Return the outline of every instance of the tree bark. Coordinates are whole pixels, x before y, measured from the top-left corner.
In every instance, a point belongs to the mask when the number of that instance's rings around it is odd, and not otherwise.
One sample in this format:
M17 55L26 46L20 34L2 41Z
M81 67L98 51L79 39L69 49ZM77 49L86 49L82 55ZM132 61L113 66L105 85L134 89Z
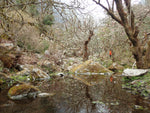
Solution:
M89 60L88 59L89 56L88 51L88 45L90 41L92 36L94 35L92 30L89 30L89 35L88 40L85 41L84 46L84 50L83 61Z

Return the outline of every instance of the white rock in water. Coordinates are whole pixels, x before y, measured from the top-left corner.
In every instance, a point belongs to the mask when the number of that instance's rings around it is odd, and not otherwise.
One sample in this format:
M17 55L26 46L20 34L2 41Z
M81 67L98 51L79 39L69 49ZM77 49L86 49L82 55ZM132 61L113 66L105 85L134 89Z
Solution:
M53 95L49 93L48 93L40 93L36 96L41 97L48 97Z
M147 73L149 71L146 69L125 69L122 74L124 76L139 76Z

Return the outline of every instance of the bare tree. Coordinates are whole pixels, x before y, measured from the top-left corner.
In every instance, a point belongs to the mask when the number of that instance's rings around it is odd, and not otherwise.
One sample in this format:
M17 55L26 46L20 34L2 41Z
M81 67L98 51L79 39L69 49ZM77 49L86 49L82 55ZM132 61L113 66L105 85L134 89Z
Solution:
M137 68L150 68L150 54L148 54L150 50L150 42L149 40L145 41L147 42L147 46L145 49L142 45L142 38L140 38L138 37L140 30L139 32L139 27L136 25L135 20L135 16L131 6L131 0L107 0L107 5L103 4L101 0L93 0L93 2L94 2L105 10L108 14L109 15L124 28L126 34L128 38L131 42L132 44L132 48L131 50L134 57L136 61ZM115 8L116 6L116 12L115 10L114 6ZM147 34L149 34L148 32Z
M94 21L90 16L88 19L84 20L83 21L81 25L77 27L80 29L81 33L82 32L88 36L88 39L84 42L83 57L83 61L84 61L88 60L89 54L88 45L91 40L91 39L94 34L94 29L96 28L96 24L95 26L93 22Z
M90 41L92 36L94 35L93 30L89 30L89 33L88 40L85 41L84 46L84 54L83 59L84 61L88 60L89 55L88 52L88 45Z

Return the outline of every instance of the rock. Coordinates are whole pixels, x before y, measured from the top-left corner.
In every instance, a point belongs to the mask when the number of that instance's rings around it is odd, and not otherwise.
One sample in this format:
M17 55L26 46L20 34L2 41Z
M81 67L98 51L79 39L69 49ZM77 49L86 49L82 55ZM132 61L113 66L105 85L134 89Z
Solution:
M71 72L76 73L88 73L86 72L95 73L103 73L112 74L113 72L109 70L100 64L91 60L87 60L89 61L86 61L81 64L76 66L71 69Z
M0 72L0 85L4 84L5 83L12 81L11 80L9 77L10 76L8 76L4 73ZM1 86L0 87L1 89Z
M19 57L19 53L20 52L16 51L16 49L13 43L9 38L10 38L7 34L4 34L0 35L0 59L3 63L4 67L8 68L15 67L16 62L17 63Z
M123 69L124 67L116 63L114 63L110 66L109 67L108 69L112 71L124 70Z
M31 85L27 84L20 84L22 85L18 84L20 85L16 85L10 88L8 92L8 97L13 100L18 100L27 99L31 99L36 98L38 93L40 92L39 89Z
M35 74L35 76L33 77L37 78L41 79L39 80L50 79L50 76L48 74L41 70L37 68L35 68L30 72Z
M14 45L11 39L10 40L10 36L8 36L8 35L4 33L5 34L1 34L0 37L0 47L4 47L10 50L11 49L15 46Z
M19 58L21 57L21 53L16 51L15 48L11 49L1 46L0 47L0 59L3 63L4 67L9 68L14 68L18 62Z
M13 66L13 63L15 59L15 55L12 53L10 53L8 49L0 46L0 59L3 63L4 67L9 68Z
M124 76L140 76L145 74L149 71L146 69L125 69L122 74Z
M54 93L40 93L36 96L39 97L43 97L41 98L45 97L49 97L55 95Z
M14 47L14 44L10 42L6 42L8 43L0 43L0 46L5 47L10 50L11 49Z
M31 65L23 65L21 66L23 70L18 72L18 73L15 74L15 76L27 76L28 80L34 81L37 80L41 80L50 79L50 76L46 73L38 68L35 67Z

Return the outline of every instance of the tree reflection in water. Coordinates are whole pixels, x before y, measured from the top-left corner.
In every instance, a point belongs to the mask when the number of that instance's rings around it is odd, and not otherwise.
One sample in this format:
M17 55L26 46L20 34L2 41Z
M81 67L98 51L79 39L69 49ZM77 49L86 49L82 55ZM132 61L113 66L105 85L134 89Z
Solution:
M105 112L106 113L110 112L125 113L130 113L132 110L133 104L135 100L134 99L130 94L123 90L122 91L120 80L116 80L116 83L110 82L108 78L101 81L104 81L99 83L99 84L92 86L88 86L85 84L79 81L75 80L69 80L69 79L62 82L62 80L60 84L63 84L63 89L59 89L63 91L57 93L57 94L54 98L53 102L58 104L56 105L55 105L57 109L57 112L60 113L63 111L66 113L101 113ZM98 103L94 103L94 101L98 101ZM117 103L119 104L117 105L113 105Z

